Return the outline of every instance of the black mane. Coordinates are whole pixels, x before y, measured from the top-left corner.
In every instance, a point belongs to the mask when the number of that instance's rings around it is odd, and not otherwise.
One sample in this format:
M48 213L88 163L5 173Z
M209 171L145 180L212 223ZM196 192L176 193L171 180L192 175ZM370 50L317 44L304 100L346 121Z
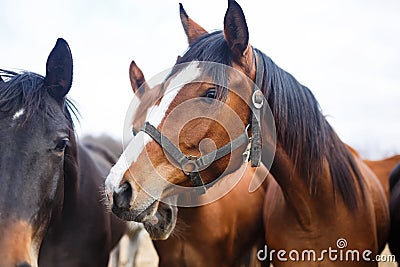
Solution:
M277 133L277 141L286 152L293 162L295 167L308 184L311 194L324 194L316 190L317 182L322 174L324 162L328 162L334 191L338 191L348 206L352 208L357 207L357 199L355 194L358 184L363 192L361 175L356 165L354 158L329 124L322 113L318 103L311 91L306 87L302 85L290 74L280 68L267 56L258 49L252 48L263 59L264 65L264 77L262 90L272 111L275 120ZM232 56L221 30L202 37L193 44L177 63L183 63L193 61L210 61L232 66ZM228 91L223 91L220 95L225 95ZM356 175L356 181L351 178Z
M46 97L51 97L44 85L44 77L38 74L26 71L19 73L13 71L0 69L0 112L7 114L7 115L15 113L19 109L24 107L26 115L26 120L28 120L30 116L42 111L51 116L53 115L52 108L50 104L46 101ZM78 120L78 111L73 103L66 97L64 111L66 116L73 129L73 120L71 114Z
M15 112L19 109L23 107L28 117L40 110L45 102L43 98L46 93L44 89L44 78L38 74L27 72L20 73L4 70L0 70L0 76L4 82L0 81L0 111L6 114L10 114Z

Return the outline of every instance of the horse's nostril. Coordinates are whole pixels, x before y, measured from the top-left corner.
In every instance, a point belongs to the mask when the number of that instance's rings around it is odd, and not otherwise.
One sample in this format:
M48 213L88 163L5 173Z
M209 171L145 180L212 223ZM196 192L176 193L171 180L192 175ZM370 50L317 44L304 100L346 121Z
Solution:
M132 196L132 188L128 182L126 182L113 192L113 201L115 206L122 209L129 209Z
M15 267L33 267L31 265L26 262L23 263L15 265L17 266Z

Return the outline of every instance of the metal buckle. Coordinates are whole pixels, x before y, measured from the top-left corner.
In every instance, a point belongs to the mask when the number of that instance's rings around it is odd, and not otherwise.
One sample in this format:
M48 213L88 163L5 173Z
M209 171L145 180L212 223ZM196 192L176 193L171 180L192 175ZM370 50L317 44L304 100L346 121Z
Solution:
M246 149L243 154L242 154L244 158L244 162L248 162L250 157L251 147L252 142L251 144L252 137L248 137L248 131L250 127L250 124L248 124L245 129L245 133L246 133L248 139L248 143Z
M199 168L196 160L199 159L197 158L199 157L190 155L191 156L186 156L186 160L181 164L181 168L185 175L189 175L190 173L197 172Z
M253 104L256 109L261 109L262 105L263 107L264 100L264 96L261 90L255 90L252 96L252 100Z
M252 137L250 137L249 140L249 142L244 153L243 152L244 161L245 163L249 161L250 157L251 147L251 143Z

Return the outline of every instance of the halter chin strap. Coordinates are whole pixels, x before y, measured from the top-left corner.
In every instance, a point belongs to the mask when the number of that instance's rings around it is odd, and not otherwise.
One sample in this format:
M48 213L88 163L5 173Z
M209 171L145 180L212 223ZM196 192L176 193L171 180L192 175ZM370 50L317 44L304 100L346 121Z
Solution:
M214 162L229 154L233 151L246 144L251 144L250 152L245 152L250 154L251 166L256 167L260 166L262 148L262 144L260 126L261 109L264 103L264 96L261 90L262 86L264 71L264 59L253 49L254 58L256 63L256 80L252 90L253 91L251 101L252 109L251 126L252 136L250 140L247 133L248 129L248 126L241 135L227 144L211 152L199 157L195 156L187 156L164 135L156 128L147 121L141 130L147 134L162 147L167 154L172 157L175 162L180 166L185 175L189 176L190 179L200 194L204 194L209 185L205 185L201 177L199 172L207 168Z

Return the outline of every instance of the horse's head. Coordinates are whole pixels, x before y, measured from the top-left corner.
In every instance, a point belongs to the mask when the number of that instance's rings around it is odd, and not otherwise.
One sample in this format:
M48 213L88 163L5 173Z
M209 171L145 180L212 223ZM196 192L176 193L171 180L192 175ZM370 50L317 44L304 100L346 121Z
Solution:
M106 191L113 206L113 211L123 219L141 221L153 213L158 199L168 196L175 185L184 186L201 186L211 183L220 177L238 169L243 163L243 154L248 144L247 133L251 115L250 103L254 87L253 79L256 75L255 58L249 42L248 30L242 8L234 1L229 1L229 6L224 19L224 31L209 34L189 17L181 6L181 20L189 42L189 48L183 56L178 58L177 63L156 90L149 88L144 82L143 74L135 65L131 65L131 83L136 93L133 116L128 118L133 120L133 131L135 135L132 139L118 162L112 169L106 181Z
M66 96L71 87L72 77L72 58L68 44L60 38L48 57L45 77L29 72L17 73L9 71L1 71L0 90L0 218L0 249L1 267L28 266L37 266L38 254L41 243L50 222L61 209L63 201L64 179L64 169L67 161L74 156L70 144L74 143L74 135L71 117L67 110Z

